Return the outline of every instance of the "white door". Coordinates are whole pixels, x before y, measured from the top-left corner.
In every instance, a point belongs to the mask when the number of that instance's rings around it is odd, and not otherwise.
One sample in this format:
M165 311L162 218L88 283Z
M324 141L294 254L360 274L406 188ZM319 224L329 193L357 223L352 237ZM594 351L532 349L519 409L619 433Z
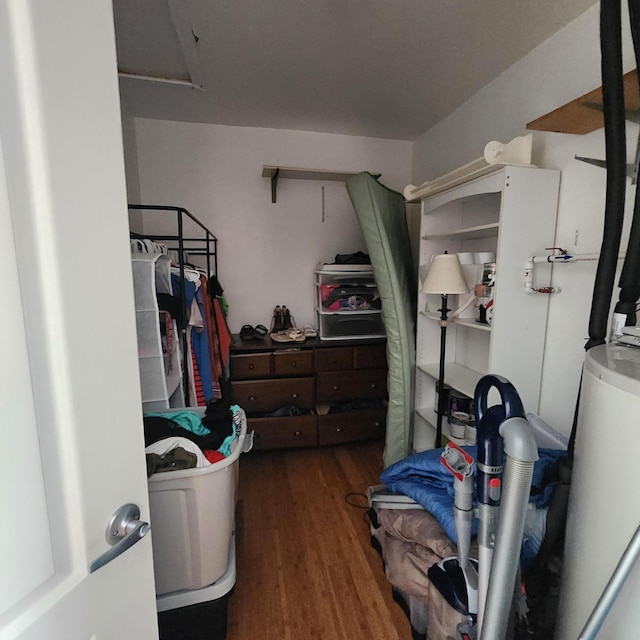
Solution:
M2 451L0 458L0 634L1 640L143 640L157 638L150 534L93 574L88 566L111 548L104 536L111 515L125 502L139 505L142 520L149 520L136 349L135 327L112 11L110 0L0 0L0 416Z

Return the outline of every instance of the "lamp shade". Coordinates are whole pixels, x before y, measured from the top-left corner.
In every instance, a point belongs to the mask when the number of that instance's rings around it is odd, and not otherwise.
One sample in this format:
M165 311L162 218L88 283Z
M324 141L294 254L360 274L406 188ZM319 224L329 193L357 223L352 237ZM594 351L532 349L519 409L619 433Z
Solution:
M462 294L469 293L469 288L457 254L450 254L446 253L434 256L421 288L421 293L446 295L449 294Z

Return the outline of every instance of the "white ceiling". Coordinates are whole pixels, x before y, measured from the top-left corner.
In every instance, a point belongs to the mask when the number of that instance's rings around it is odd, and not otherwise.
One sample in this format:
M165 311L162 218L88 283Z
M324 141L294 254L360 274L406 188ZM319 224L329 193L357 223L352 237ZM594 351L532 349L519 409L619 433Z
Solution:
M473 94L593 4L597 0L113 0L120 70L134 73L190 80L202 85L204 90L127 78L121 78L121 96L126 109L133 116L182 121L314 131L413 140L457 108Z

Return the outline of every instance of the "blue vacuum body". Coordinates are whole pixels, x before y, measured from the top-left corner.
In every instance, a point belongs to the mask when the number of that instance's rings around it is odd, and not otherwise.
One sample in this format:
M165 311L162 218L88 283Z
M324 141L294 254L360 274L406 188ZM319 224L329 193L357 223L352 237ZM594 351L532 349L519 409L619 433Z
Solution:
M482 378L476 386L474 399L477 430L477 479L476 483L478 503L489 506L499 506L500 502L504 452L503 439L499 434L500 425L507 419L515 417L525 418L523 406L518 393L513 385L505 378L495 375L487 375ZM500 393L501 403L488 408L488 394L493 387Z
M477 505L475 512L479 520L478 541L479 558L466 560L460 556L460 551L463 538L467 551L470 543L470 527L462 527L463 518L456 520L456 528L459 541L459 557L445 559L431 567L428 572L430 580L451 607L462 614L471 616L474 633L481 628L500 510L504 464L504 441L499 428L511 418L525 419L524 408L515 387L505 378L495 375L487 375L480 380L475 390L475 415L478 434L476 464L477 471L475 483ZM459 478L453 481L457 499L453 509L458 508L462 485ZM500 395L500 403L489 407L489 394L492 389ZM468 564L465 570L461 564Z

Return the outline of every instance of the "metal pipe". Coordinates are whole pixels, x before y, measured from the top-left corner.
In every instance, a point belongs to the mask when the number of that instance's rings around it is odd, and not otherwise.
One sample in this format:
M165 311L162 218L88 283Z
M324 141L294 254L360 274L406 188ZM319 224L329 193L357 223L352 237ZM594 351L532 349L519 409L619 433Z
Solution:
M529 260L535 264L544 263L563 263L581 261L591 261L598 260L601 254L597 253L586 253L584 254L564 254L541 256L534 256ZM617 260L624 259L626 254L622 252L618 254Z
M490 640L503 640L506 635L516 577L518 570L528 502L533 474L534 463L538 458L538 451L532 428L526 419L521 417L514 417L506 420L500 425L500 434L504 440L504 446L507 458L503 480L503 492L500 507L500 513L486 599L479 638Z
M578 639L579 640L593 640L596 636L609 613L632 569L640 556L640 526L639 526L624 552L609 581L585 625Z

